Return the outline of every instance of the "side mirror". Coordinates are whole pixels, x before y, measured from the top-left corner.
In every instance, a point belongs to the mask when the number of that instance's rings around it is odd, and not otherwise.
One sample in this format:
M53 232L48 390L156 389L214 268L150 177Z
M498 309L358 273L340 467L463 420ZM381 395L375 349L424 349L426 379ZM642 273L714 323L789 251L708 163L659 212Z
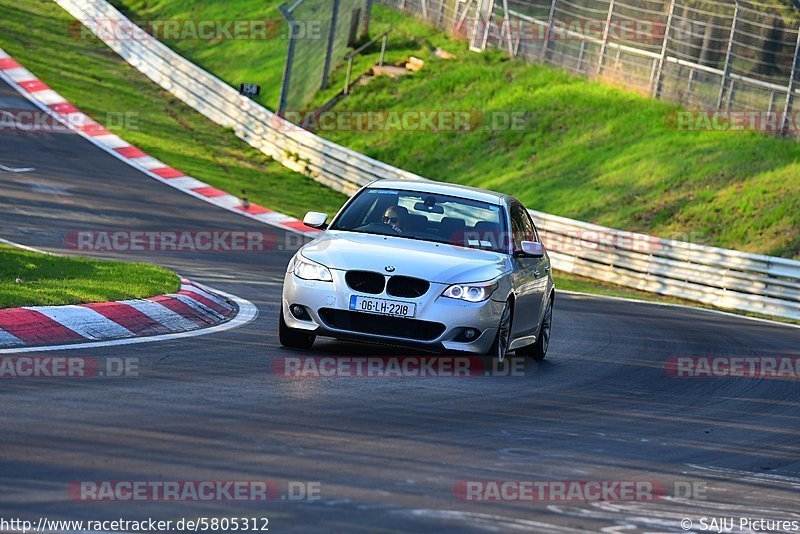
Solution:
M517 251L515 255L520 256L534 258L542 258L545 254L545 250L543 244L538 242L526 241L521 241L521 250Z
M324 230L328 226L326 223L328 216L327 214L318 212L308 212L303 219L303 223L307 226Z

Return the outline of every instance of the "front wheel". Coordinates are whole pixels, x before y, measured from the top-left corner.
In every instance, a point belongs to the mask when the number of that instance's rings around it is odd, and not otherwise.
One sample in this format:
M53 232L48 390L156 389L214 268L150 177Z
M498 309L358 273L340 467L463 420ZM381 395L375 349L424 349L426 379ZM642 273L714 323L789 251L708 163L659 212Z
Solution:
M549 345L551 335L552 327L553 310L554 304L552 297L548 304L543 317L539 335L535 343L526 347L516 350L517 354L530 357L537 361L541 361L545 359Z
M497 334L493 344L488 354L491 357L496 358L498 362L503 362L507 353L511 338L512 318L512 312L510 303L506 302L505 306L501 315Z
M281 345L288 348L307 349L313 345L316 337L315 335L302 330L290 328L285 322L284 317L284 311L281 307L279 322L279 341Z

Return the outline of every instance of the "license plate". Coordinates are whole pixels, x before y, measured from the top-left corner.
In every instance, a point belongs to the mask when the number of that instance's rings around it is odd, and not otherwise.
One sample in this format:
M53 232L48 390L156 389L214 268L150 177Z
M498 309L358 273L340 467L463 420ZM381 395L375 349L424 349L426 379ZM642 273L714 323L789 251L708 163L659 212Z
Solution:
M416 304L398 301L360 297L354 295L350 297L349 310L396 317L410 318L415 316Z

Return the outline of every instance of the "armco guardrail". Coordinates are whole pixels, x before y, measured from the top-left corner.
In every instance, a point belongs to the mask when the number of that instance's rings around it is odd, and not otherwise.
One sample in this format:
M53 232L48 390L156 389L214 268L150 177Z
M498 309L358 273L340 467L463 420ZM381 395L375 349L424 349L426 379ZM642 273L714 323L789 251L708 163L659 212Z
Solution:
M541 229L556 269L644 291L677 297L718 307L800 320L800 262L792 260L699 245L617 230L533 211L532 215Z
M607 228L538 212L531 212L546 238L555 269L628 287L730 309L800 320L800 262L778 258L661 239ZM53 0L81 21L119 55L159 85L214 122L233 129L239 137L284 165L344 193L351 194L370 181L383 178L420 179L416 175L370 158L288 124L265 108L242 96L232 87L178 55L152 37L139 31L133 39L117 39L103 30L104 24L133 24L105 0Z

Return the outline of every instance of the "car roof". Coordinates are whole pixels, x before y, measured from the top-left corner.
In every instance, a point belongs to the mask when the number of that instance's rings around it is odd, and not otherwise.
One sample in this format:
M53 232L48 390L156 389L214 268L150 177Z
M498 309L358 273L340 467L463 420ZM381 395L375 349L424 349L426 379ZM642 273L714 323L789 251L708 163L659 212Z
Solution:
M513 197L499 193L487 190L466 186L421 179L419 180L395 180L386 179L382 180L377 180L366 186L371 189L389 189L427 193L447 195L479 201L497 205L508 204L515 200Z

